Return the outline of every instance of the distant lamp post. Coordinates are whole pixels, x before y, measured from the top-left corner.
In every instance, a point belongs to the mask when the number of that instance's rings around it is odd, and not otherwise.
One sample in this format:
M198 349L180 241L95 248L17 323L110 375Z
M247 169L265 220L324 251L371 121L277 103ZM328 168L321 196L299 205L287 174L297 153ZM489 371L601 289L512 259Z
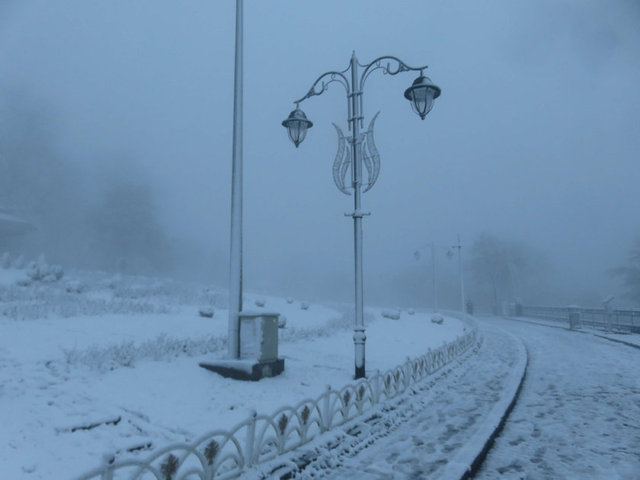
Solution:
M460 239L460 234L457 237L457 245L452 246L453 249L457 249L458 253L458 261L459 279L460 285L461 307L461 312L465 314L466 308L466 304L464 282L463 266L462 253L462 247Z
M432 286L434 306L434 311L438 312L437 276L436 259L436 249L444 250L447 257L450 261L454 255L453 250L458 250L458 270L460 289L461 311L465 313L465 298L462 255L462 248L459 235L458 234L457 243L458 244L450 246L442 246L431 243L419 248L414 253L415 260L420 260L421 257L420 250L425 249L429 247L431 251L432 277Z
M373 116L366 132L361 133L359 129L364 128L363 103L363 91L365 83L370 74L377 70L382 70L383 74L392 75L408 71L419 71L420 75L405 92L405 96L411 103L413 108L423 120L432 108L434 99L440 95L441 90L422 74L426 66L413 68L394 56L382 56L365 65L359 63L354 52L347 68L341 71L328 71L319 76L312 85L307 94L294 102L296 107L282 123L287 130L290 138L296 147L303 141L309 128L313 125L299 107L300 103L311 97L320 95L326 91L330 83L335 82L342 84L346 91L348 112L348 124L351 135L346 137L338 125L334 124L339 138L338 150L333 166L333 178L338 190L347 195L354 194L354 211L344 215L353 217L354 225L355 289L355 322L354 333L355 363L355 379L365 377L365 343L366 339L363 315L362 232L362 217L370 214L361 211L361 195L371 189L377 180L380 168L380 157L374 142L373 129L378 113ZM363 186L363 162L367 172L367 183ZM350 185L345 182L349 168L351 170Z

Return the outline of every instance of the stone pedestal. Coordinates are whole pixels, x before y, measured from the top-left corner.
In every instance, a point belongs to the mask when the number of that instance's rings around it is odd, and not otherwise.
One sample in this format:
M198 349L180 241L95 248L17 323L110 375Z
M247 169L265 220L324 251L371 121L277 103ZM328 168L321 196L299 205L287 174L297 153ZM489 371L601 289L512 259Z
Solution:
M240 321L240 359L222 359L209 362L201 362L200 366L226 377L242 380L258 381L262 378L276 376L284 371L284 359L278 358L278 320L279 314L262 312L243 312L239 313Z

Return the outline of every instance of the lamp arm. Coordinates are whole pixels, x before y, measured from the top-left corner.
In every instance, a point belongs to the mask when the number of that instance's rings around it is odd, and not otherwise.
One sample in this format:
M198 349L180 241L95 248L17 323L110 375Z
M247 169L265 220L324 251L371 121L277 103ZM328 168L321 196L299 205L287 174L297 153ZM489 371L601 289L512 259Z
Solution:
M330 71L324 73L317 78L307 93L302 97L294 102L296 105L310 97L320 95L326 91L330 83L335 82L341 83L345 88L347 95L350 95L350 89L348 80L342 72L334 71Z
M361 65L365 68L361 76L359 90L362 91L366 80L370 74L377 70L382 69L383 74L392 75L407 71L418 71L422 72L423 70L428 68L428 66L412 67L407 64L395 56L383 56L378 58L377 58L367 65ZM387 60L386 66L382 61Z

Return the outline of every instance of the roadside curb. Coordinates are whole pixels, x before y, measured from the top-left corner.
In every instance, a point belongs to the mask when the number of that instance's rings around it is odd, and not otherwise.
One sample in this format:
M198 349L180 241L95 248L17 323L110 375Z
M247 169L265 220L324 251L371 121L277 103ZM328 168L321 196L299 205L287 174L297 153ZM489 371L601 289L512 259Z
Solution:
M612 342L619 343L636 349L640 349L640 346L632 343L617 339L612 338L607 336L601 335L594 333L586 332L582 332L580 333L585 333L601 338L608 340Z
M443 480L455 479L466 480L473 477L479 470L494 442L501 432L520 395L526 377L529 361L528 352L522 340L511 335L519 347L519 357L515 368L515 372L509 380L505 389L506 393L498 402L491 411L481 427L446 465L440 475Z
M622 344L633 348L640 349L640 345L613 338L606 335L602 335L594 332L579 330L573 330L575 332L593 336L607 340L613 342ZM534 325L571 331L569 328L562 326L558 326L535 322L536 321L525 320L521 318L509 317L502 317L506 319Z

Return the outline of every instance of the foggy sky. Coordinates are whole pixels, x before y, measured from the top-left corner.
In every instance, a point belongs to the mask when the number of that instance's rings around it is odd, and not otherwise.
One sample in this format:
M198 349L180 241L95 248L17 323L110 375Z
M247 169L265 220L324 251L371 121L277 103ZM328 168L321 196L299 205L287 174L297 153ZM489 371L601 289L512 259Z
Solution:
M321 72L346 69L353 49L362 64L382 55L396 55L411 65L429 64L428 75L443 90L431 113L421 122L402 95L416 76L409 72L392 77L376 73L369 78L364 93L365 124L380 109L375 135L383 166L377 185L363 197L363 207L373 215L364 219L365 301L381 278L415 265L413 250L431 241L450 245L459 233L466 246L483 231L526 243L545 254L556 283L570 290L591 290L604 297L618 288L606 270L625 262L633 237L640 234L637 205L640 176L640 5L633 0L461 1L341 1L245 0L244 182L245 286L252 291L296 281L307 281L311 292L339 279L349 296L352 291L353 222L342 215L353 208L351 199L334 188L330 171L338 142L331 121L346 129L346 104L343 88L334 83L324 95L307 100L300 106L315 124L298 150L293 147L280 123ZM152 186L162 209L162 221L176 238L185 239L224 260L212 279L226 279L229 227L235 2L195 0L176 2L166 0L36 1L6 3L0 10L0 88L24 88L47 101L57 113L57 146L83 171L103 171L113 159L126 157Z

